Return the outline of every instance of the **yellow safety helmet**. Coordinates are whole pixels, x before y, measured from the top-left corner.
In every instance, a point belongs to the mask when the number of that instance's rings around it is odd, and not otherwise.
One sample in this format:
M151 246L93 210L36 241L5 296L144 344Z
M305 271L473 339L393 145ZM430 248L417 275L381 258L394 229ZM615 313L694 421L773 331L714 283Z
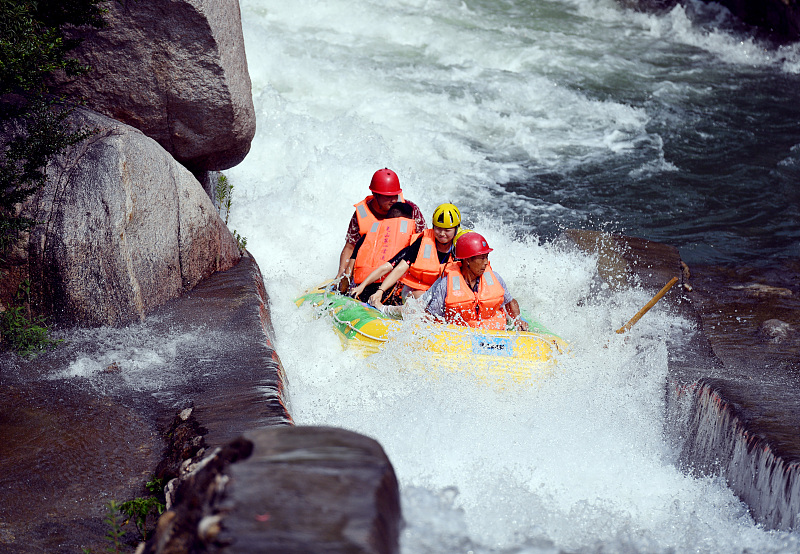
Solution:
M459 209L451 203L440 204L434 211L433 216L433 225L436 227L447 229L453 228L459 226L461 221L461 215Z
M472 232L472 230L470 229L465 228L461 228L456 234L453 239L453 243L454 247L458 239L462 236L467 233Z

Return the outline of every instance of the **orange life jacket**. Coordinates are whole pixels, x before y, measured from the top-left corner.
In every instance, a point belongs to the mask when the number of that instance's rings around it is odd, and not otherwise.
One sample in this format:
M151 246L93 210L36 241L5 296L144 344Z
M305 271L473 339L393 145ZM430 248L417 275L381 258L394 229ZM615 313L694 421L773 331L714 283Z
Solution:
M372 195L368 195L360 202L354 205L356 209L356 215L359 226L359 231L361 235L365 235L371 228L374 222L379 221L367 205L375 197ZM398 195L398 201L404 201L402 194Z
M358 284L364 281L373 270L396 255L399 251L409 245L412 237L415 233L415 220L408 218L392 218L374 222L366 234L356 256L353 273L353 282ZM382 282L382 278L375 282Z
M504 289L489 266L479 280L479 284L477 294L472 291L461 274L461 262L447 267L446 274L448 279L447 286L447 294L445 300L445 320L450 323L490 329L504 330L506 326L506 315L503 309Z
M429 289L432 284L440 277L446 264L440 264L436 246L436 241L434 233L434 229L427 229L421 235L422 236L419 252L415 261L410 266L400 281L411 288L424 291ZM413 243L420 235L416 235L411 242Z

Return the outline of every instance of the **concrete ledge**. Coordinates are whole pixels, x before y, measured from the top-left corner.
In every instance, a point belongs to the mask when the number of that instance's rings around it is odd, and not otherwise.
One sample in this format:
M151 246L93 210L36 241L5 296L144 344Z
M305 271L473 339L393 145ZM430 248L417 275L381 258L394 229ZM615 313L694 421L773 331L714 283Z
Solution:
M741 350L730 346L743 337L753 335L751 320L775 317L779 313L795 327L799 317L793 291L788 288L771 287L752 281L725 286L718 280L710 281L711 268L689 268L682 264L677 248L642 239L581 230L568 230L563 236L582 250L598 255L598 273L610 286L625 287L635 282L655 292L673 276L681 276L681 286L674 286L663 300L675 312L695 323L697 330L687 343L669 345L669 381L666 385L668 426L680 442L682 464L689 473L724 476L733 492L747 504L755 520L771 529L790 530L799 527L800 493L800 396L795 371L798 340L792 336L778 342L765 335L760 343L749 339ZM752 304L769 307L768 312L747 317L746 303L739 298L747 291L756 297ZM782 302L763 296L778 290ZM684 400L691 404L687 413Z

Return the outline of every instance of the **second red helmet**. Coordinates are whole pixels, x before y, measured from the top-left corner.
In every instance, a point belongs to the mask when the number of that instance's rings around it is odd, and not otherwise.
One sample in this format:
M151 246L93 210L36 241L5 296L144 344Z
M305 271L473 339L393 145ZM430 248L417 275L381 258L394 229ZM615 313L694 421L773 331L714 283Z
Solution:
M455 246L455 256L459 259L464 259L480 255L487 254L492 251L484 237L478 233L474 232L468 232L459 237Z
M370 184L369 189L374 193L380 194L385 196L398 195L402 193L398 177L396 173L390 169L386 168L378 170L374 173Z

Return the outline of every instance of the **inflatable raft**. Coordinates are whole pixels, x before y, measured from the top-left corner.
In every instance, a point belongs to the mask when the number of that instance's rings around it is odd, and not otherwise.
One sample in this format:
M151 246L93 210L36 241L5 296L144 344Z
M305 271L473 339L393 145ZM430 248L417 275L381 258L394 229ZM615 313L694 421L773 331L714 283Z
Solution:
M380 311L369 305L338 293L322 285L305 293L294 301L299 306L306 304L314 306L316 316L330 319L345 348L354 349L366 356L387 349L407 354L413 364L427 371L448 371L467 372L481 380L497 384L535 382L552 374L557 364L558 355L568 350L567 343L540 324L525 317L531 331L473 329L465 326L438 323L419 320L398 320L383 316Z

